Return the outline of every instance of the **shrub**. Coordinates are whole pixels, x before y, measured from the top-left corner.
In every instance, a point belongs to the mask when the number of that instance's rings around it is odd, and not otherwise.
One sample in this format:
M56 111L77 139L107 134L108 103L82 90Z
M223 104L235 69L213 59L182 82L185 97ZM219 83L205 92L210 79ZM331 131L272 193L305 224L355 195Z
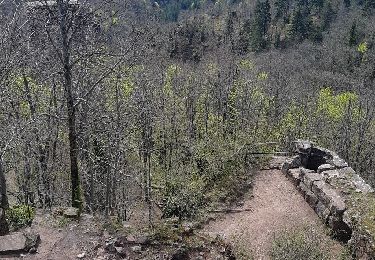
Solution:
M316 235L312 229L305 229L297 231L291 232L286 232L281 235L276 237L273 243L271 250L271 259L278 260L302 260L300 259L309 260L320 260L329 259L329 255L327 251L323 246L321 241Z
M17 205L10 208L6 211L6 217L12 231L13 230L17 230L24 227L31 225L32 222L35 216L35 209L32 207L28 205Z
M185 183L177 181L168 181L166 187L164 194L165 202L163 209L163 217L177 217L180 219L186 219L195 217L199 211L199 210L204 204L204 200L202 186L200 182Z

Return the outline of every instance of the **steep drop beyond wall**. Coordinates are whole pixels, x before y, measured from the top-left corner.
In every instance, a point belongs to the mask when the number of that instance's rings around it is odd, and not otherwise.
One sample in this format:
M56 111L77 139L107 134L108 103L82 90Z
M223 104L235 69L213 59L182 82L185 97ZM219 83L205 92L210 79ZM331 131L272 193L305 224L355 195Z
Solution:
M375 259L375 194L373 188L366 183L348 164L335 153L326 149L320 147L316 147L311 143L307 141L297 141L297 148L298 155L288 159L282 164L281 169L284 174L295 184L304 197L307 202L314 210L324 223L332 229L336 238L344 242L349 244L354 254L357 259Z

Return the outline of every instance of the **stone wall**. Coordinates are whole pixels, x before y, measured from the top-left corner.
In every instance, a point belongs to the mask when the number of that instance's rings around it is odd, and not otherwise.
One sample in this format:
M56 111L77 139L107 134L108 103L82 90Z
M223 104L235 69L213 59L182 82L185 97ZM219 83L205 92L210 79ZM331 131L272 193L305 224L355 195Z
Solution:
M320 147L316 147L311 143L307 141L298 141L296 145L298 154L296 157L289 158L282 164L281 169L284 174L295 184L307 202L314 210L324 223L331 228L335 237L341 241L350 245L354 255L358 259L375 259L375 196L373 188L366 183L348 164L335 153L326 149Z

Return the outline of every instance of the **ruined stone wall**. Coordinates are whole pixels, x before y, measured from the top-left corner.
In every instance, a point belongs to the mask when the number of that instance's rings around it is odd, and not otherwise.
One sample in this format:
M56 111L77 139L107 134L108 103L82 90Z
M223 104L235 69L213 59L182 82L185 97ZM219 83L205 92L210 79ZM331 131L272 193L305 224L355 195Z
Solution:
M307 141L297 141L297 148L298 155L288 159L282 164L281 169L284 174L295 184L307 202L314 210L324 223L331 228L336 238L350 245L354 255L358 259L375 259L375 197L374 190L342 159L336 153L320 147L316 147L311 143Z

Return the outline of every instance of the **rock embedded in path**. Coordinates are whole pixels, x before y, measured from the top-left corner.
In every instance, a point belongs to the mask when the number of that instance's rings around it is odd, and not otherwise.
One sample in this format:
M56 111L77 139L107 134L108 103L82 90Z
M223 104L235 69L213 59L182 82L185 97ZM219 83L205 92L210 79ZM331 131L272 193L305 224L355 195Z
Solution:
M78 218L79 216L79 209L77 208L71 207L69 207L65 209L63 213L64 217L69 218Z

